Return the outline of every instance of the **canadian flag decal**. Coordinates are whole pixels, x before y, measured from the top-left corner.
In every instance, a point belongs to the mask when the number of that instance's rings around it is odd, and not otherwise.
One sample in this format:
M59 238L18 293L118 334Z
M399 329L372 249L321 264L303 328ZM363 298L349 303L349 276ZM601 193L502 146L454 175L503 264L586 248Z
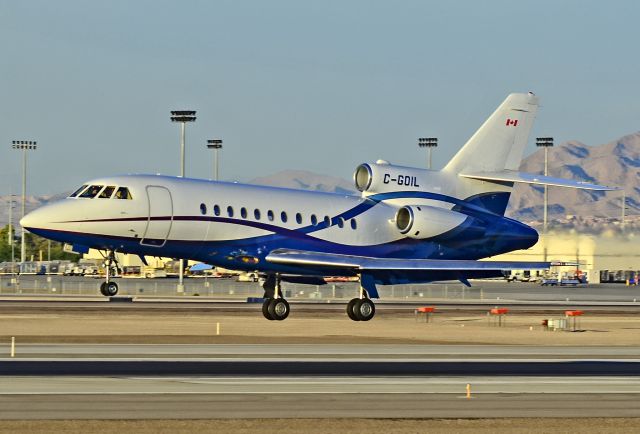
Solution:
M506 124L506 126L517 126L518 122L518 120L507 119Z

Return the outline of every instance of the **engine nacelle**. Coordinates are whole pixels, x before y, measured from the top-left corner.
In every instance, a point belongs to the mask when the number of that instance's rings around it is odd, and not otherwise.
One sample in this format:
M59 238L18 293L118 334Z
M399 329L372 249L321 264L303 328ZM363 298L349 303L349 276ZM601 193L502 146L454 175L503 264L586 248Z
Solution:
M401 234L414 239L424 239L434 237L450 230L462 224L468 216L454 211L430 206L420 205L408 205L399 209L396 214L395 223Z
M375 163L365 163L358 166L354 174L354 182L357 189L366 194L405 190L414 191L421 191L427 183L427 179L431 173L428 170L392 165L382 159Z

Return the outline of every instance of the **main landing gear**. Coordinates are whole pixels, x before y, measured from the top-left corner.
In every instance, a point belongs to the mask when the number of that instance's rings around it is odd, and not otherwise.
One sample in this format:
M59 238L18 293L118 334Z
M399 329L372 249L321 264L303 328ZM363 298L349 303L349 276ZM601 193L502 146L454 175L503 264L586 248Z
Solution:
M118 267L118 263L115 256L115 251L109 251L108 255L105 259L105 281L100 286L100 291L103 296L111 297L117 295L118 291L118 286L116 282L110 281L110 273L113 267L117 274Z
M262 307L262 312L265 318L269 320L276 320L280 321L285 319L289 316L290 310L289 303L282 297L281 284L281 280L279 275L269 275L263 285L265 292L264 296L265 300Z
M346 312L349 318L354 321L369 321L375 316L375 305L368 296L367 291L360 285L360 297L350 300L347 305Z

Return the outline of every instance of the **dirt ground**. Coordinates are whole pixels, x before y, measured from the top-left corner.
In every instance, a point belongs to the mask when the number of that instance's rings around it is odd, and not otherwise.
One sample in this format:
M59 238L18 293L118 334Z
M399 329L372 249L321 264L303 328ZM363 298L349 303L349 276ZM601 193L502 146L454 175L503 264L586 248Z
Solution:
M346 343L486 344L533 345L621 345L640 345L640 314L620 314L586 313L577 324L577 331L547 331L541 325L544 318L560 318L560 315L537 315L518 313L508 314L502 327L490 323L486 315L481 313L443 313L435 315L431 323L417 322L412 314L380 313L371 322L351 322L341 311L325 312L321 315L305 312L294 313L285 321L266 321L258 311L192 313L188 311L158 312L152 310L141 312L113 312L93 310L85 312L0 313L0 341L8 342L13 335L17 342L32 343L76 342L81 343ZM216 323L220 323L221 336L216 336Z
M259 419L231 420L133 420L111 421L102 420L50 421L0 421L0 434L27 433L67 433L71 434L108 433L120 434L124 432L145 433L214 433L237 434L259 432L263 434L291 434L295 433L316 434L339 433L364 434L378 434L422 433L441 434L468 433L479 434L502 433L524 434L553 433L585 433L620 434L640 432L640 419L618 418L566 419L515 418L511 419L437 419L415 420L407 419L399 420L377 419L277 419L263 420Z

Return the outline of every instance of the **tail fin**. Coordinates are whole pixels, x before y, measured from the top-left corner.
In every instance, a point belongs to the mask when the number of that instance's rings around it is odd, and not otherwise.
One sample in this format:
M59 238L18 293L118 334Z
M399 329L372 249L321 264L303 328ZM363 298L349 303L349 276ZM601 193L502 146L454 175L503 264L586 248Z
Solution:
M510 94L505 100L474 134L444 168L443 171L457 174L463 171L483 171L518 170L523 154L538 107L538 99L532 92L525 94Z

